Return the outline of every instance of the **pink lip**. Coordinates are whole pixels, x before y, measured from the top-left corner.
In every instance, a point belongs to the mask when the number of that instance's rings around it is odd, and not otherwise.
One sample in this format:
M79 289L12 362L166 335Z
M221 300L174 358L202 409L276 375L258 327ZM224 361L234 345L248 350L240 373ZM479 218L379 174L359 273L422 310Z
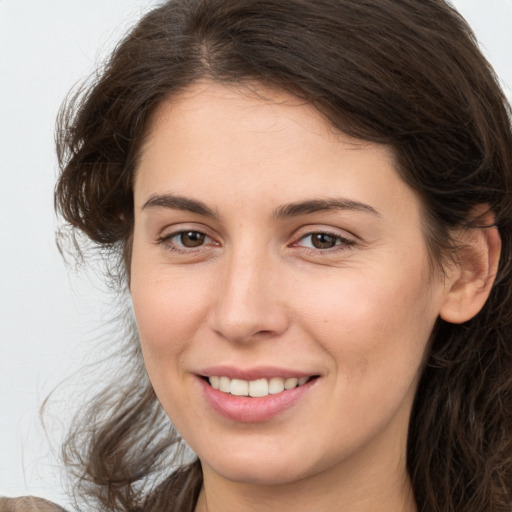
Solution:
M226 418L233 421L244 423L257 423L269 420L279 415L298 403L311 389L316 384L319 379L315 379L301 386L275 394L257 398L234 396L224 392L212 388L208 382L203 378L199 378L200 385L207 401L214 411ZM210 375L219 375L228 376L224 373L218 374L214 373ZM296 374L287 373L288 376ZM253 376L250 380L254 380Z
M255 368L251 368L243 369L230 366L224 366L220 365L205 368L198 372L198 374L204 377L217 376L224 376L231 379L254 380L263 378L270 379L274 377L286 378L291 377L299 378L304 377L309 377L316 374L312 373L299 372L295 370L291 369L267 366L263 366Z

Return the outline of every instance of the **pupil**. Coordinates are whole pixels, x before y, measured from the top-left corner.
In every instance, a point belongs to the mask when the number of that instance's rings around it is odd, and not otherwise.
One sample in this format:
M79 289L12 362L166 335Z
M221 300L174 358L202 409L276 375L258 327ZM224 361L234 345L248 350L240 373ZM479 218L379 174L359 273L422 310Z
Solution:
M205 236L203 233L190 231L192 232L183 232L181 235L181 243L186 247L196 247L202 245L204 241Z
M313 245L315 248L324 249L333 247L335 245L336 241L334 236L324 233L318 233L313 235L312 240Z

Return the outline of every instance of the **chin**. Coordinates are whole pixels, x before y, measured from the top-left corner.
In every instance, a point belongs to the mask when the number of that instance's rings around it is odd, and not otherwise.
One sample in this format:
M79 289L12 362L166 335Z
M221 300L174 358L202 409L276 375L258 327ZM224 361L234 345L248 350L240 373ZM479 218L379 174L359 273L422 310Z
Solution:
M300 480L309 475L308 471L292 465L286 457L279 461L275 460L268 461L264 461L259 458L246 460L226 458L217 464L209 466L215 473L227 480L241 484L264 486L285 485Z
M203 468L214 473L227 480L241 484L269 486L290 484L318 474L326 470L337 462L328 457L315 456L314 448L306 443L298 443L294 446L287 445L283 442L263 447L253 440L248 440L244 450L239 446L213 452L208 450L199 455Z

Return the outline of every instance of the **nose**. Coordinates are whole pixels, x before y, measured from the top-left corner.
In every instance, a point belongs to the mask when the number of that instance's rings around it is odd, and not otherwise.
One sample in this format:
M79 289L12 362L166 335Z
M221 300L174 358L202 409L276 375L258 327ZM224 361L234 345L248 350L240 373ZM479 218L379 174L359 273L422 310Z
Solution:
M276 263L272 263L271 258L262 251L257 252L240 250L231 254L223 263L222 271L218 276L219 284L215 297L209 320L210 326L218 335L232 342L241 343L276 337L282 334L287 330L289 323L289 318L286 301L280 284L279 273Z

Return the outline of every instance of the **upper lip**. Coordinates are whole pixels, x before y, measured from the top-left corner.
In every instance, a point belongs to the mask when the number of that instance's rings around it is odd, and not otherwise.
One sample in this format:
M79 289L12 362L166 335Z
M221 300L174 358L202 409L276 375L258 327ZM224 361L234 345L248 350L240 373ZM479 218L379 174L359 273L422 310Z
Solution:
M312 372L299 371L295 369L269 366L262 366L250 368L239 368L231 366L221 365L202 368L198 373L201 377L222 376L232 379L238 379L250 381L264 378L269 379L274 377L287 378L293 377L297 378L306 377L311 377L319 374L318 373Z

